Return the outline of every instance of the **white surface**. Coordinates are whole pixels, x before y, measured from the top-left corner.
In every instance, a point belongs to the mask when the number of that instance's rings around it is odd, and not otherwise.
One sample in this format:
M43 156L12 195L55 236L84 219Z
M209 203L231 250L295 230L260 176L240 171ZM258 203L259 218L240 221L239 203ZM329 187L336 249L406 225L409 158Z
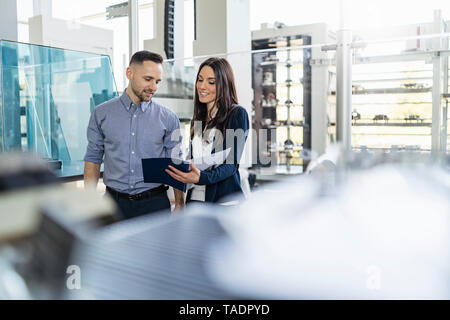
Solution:
M258 194L253 194L251 199L235 210L235 214L221 217L223 225L232 237L232 241L220 243L210 249L213 263L209 266L210 274L220 285L237 294L259 298L299 299L303 298L336 299L450 299L448 277L450 270L450 201L448 197L450 186L450 175L436 167L407 169L387 165L370 170L352 173L335 188L323 193L334 177L328 176L322 181L308 177L295 179Z
M228 148L228 149L208 155L205 156L200 158L195 158L191 161L197 168L201 170L205 170L210 167L215 166L217 166L223 164L227 158L232 148Z
M225 150L204 156L205 157L195 158L190 161L198 168L198 169L202 171L212 167L220 165L224 163L228 156L231 150L231 148ZM187 190L194 188L191 198L193 200L201 201L205 201L205 194L206 190L205 186L203 186L192 184L187 184Z
M32 44L44 45L53 47L109 55L112 59L113 47L113 31L77 23L72 21L68 21L40 15L29 18L29 39Z
M17 13L17 0L1 0L0 21L0 39L4 40L17 41L18 39Z

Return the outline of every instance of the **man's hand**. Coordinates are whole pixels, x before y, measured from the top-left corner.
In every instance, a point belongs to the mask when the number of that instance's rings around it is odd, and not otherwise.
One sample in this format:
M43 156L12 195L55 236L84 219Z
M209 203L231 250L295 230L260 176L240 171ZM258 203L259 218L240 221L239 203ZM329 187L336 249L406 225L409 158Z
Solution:
M85 188L94 188L94 190L97 186L100 175L100 164L93 163L88 161L85 161L84 172L84 184Z

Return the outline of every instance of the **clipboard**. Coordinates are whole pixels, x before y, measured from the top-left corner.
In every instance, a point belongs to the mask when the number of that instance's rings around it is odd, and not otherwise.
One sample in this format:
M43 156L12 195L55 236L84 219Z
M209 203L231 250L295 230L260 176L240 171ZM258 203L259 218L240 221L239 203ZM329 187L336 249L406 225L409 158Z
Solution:
M177 163L176 165L171 158L144 158L142 161L143 175L145 183L160 183L171 186L185 193L188 187L188 185L172 178L165 170L170 165L181 171L186 172L190 172L190 162L176 159ZM218 165L223 164L230 152L231 148L230 148L205 157L193 159L192 161L199 170L204 170L212 165ZM189 183L189 187L193 186Z
M178 165L174 163L171 158L146 158L142 159L142 163L144 182L147 183L160 183L171 186L183 192L186 192L186 184L174 179L167 173L165 171L168 167L170 165L181 171L186 172L190 172L190 164L184 161L180 160L177 161Z

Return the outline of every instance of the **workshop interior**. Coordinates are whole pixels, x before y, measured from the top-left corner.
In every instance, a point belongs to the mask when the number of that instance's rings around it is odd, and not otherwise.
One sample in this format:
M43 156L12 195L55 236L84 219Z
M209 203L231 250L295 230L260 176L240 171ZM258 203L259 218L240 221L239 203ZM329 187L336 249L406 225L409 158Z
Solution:
M449 113L450 1L409 2L407 15L403 1L341 0L294 1L282 0L75 0L0 0L0 299L94 299L167 299L172 300L251 299L450 299L450 120ZM198 68L209 57L225 58L233 68L239 105L244 106L251 124L239 168L244 199L235 204L192 203L176 214L158 213L122 220L115 202L108 196L101 178L96 188L84 187L83 175L89 118L96 107L123 94L128 82L125 71L134 52L144 49L162 55L163 79L153 99L173 111L180 121L183 154L188 154ZM167 191L172 208L175 204L173 187Z

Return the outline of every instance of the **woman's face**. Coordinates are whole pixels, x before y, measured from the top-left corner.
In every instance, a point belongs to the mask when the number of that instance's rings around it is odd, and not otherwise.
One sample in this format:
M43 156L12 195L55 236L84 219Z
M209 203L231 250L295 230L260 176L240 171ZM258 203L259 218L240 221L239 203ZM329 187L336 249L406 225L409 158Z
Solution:
M206 103L209 110L213 106L216 98L216 82L215 75L213 69L209 66L204 66L200 71L198 77L196 85L197 91L198 96L201 103Z

